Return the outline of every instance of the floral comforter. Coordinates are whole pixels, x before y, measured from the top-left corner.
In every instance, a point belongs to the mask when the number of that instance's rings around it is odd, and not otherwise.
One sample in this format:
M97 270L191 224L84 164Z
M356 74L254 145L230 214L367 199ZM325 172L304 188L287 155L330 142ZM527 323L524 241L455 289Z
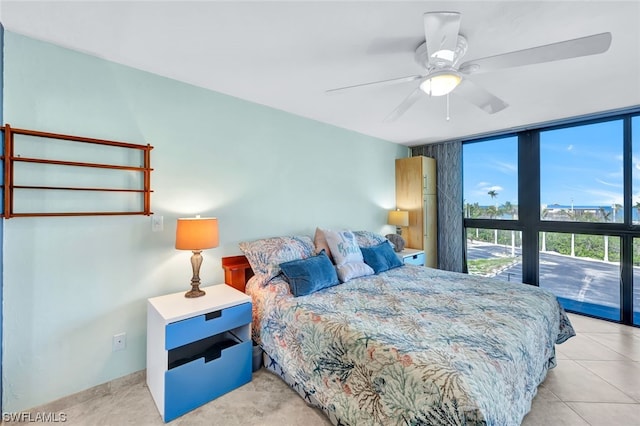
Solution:
M509 283L428 268L407 265L378 275L361 278L309 295L295 298L289 293L288 284L278 277L263 287L256 281L248 283L247 290L254 300L254 336L274 362L283 369L301 394L312 396L313 402L325 411L334 424L355 425L519 425L530 407L539 385L555 362L554 345L576 335L565 313L551 293L533 286Z

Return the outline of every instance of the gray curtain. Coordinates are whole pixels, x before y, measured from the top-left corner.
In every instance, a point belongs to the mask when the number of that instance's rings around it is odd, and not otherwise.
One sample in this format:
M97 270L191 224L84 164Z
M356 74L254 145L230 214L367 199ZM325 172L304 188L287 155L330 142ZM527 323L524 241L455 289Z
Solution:
M448 142L446 143L424 145L412 148L412 156L423 156L435 158L437 163L438 227L438 268L458 272L464 272L464 262L463 258L464 246L462 208L463 203L462 180L462 142Z

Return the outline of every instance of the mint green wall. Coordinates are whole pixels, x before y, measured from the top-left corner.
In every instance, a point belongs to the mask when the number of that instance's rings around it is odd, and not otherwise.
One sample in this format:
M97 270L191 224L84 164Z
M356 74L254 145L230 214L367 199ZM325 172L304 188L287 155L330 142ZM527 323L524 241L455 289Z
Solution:
M220 225L220 247L203 252L202 283L213 284L223 281L220 257L239 253L237 242L269 236L313 233L315 226L367 229L383 233L394 231L385 224L387 210L394 207L394 159L409 155L407 148L109 62L9 32L5 33L4 120L16 127L153 145L152 210L164 217L165 231L152 233L150 217L13 218L4 222L4 350L3 357L4 411L16 411L32 407L145 368L146 336L146 298L187 289L191 276L190 253L173 249L176 218L198 214L218 217ZM112 335L127 332L127 350L111 352Z

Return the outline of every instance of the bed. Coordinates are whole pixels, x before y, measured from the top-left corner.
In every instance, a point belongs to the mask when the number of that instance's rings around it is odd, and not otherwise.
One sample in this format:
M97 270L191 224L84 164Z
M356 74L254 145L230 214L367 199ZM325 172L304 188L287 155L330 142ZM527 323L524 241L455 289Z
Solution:
M531 402L548 370L556 365L555 346L575 334L568 318L553 294L536 287L410 265L404 265L359 277L297 297L292 294L293 287L273 262L273 246L256 262L256 251L243 250L249 261L240 256L233 257L233 269L227 257L227 283L246 290L253 300L253 338L265 350L265 367L280 376L310 404L323 410L334 425L518 425L531 407ZM308 240L303 243L280 242L275 262L307 258L316 255L316 247L307 248ZM360 240L360 244L378 243Z

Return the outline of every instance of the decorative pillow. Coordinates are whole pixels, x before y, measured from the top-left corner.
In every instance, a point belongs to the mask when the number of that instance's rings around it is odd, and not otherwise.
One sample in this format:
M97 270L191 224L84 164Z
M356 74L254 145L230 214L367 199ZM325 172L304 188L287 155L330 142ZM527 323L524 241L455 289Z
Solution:
M361 248L364 260L364 262L372 268L376 274L398 267L403 266L403 262L398 258L391 246L388 242L384 242L376 246Z
M325 237L333 255L333 259L336 266L338 276L341 282L346 282L354 278L374 274L373 269L364 263L361 250L353 232L346 230L340 231L324 230Z
M264 284L280 273L280 264L289 261L307 258L314 255L314 246L313 242L309 236L292 236L290 237L276 237L257 240L250 242L240 242L239 246L243 253L247 258L255 274L265 276Z
M317 226L314 237L315 252L318 254L323 250L324 250L329 259L333 262L333 260L330 248L327 242L325 234L325 230L318 227Z
M338 277L342 283L344 283L352 279L364 276L373 275L375 271L369 266L363 262L350 262L336 267Z
M319 255L303 259L282 263L280 267L286 280L289 284L292 293L295 297L307 295L313 293L322 289L334 286L340 283L334 266L324 251L321 251Z
M385 237L370 231L354 231L353 233L355 236L359 247L369 247L378 245L383 242L388 241Z
M348 230L337 231L329 230L324 230L324 234L332 255L334 263L338 266L353 262L363 262L362 254L357 242L354 234Z

